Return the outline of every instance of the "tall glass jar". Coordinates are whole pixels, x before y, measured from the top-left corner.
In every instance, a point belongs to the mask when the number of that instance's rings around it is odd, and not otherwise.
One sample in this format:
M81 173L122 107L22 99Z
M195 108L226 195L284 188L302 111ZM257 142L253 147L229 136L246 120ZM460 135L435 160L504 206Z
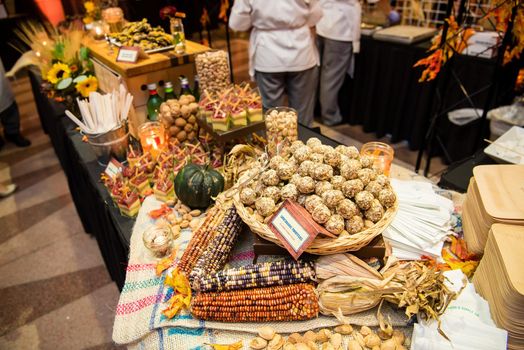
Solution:
M360 152L362 156L368 156L374 158L373 168L383 173L384 175L389 176L390 169L392 162L394 158L394 149L389 145L385 143L379 142L369 142L363 145Z
M298 114L295 109L288 107L275 107L266 111L265 116L266 133L268 145L269 156L272 157L278 154L284 155L287 153L290 146L294 141L298 140Z
M124 15L122 9L118 7L113 7L102 10L102 17L107 28L107 33L116 33L121 32L124 25Z
M184 54L186 50L186 46L184 29L182 19L174 17L170 17L170 30L173 37L173 43L175 47L175 54Z

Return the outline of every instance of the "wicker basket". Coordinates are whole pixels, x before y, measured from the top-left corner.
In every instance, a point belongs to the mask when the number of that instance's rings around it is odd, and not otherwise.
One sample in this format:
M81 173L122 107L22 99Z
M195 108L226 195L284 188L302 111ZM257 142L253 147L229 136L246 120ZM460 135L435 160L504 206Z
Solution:
M382 219L370 228L354 234L349 234L345 231L336 238L331 238L319 235L305 251L312 254L321 255L327 255L352 251L356 251L368 245L373 239L379 235L386 229L393 219L398 208L398 200L394 205L386 210ZM284 246L267 225L256 220L254 216L249 213L247 209L240 200L240 186L238 186L233 194L233 202L241 219L250 227L250 229L261 237L278 245ZM244 176L237 182L242 184Z

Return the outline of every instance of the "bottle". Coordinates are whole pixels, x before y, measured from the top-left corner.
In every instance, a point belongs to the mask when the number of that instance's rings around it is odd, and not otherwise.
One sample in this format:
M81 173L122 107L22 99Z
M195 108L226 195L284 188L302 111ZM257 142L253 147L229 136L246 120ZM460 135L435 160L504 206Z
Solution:
M166 81L164 87L164 100L166 101L172 99L176 99L176 95L175 95L172 82L168 81Z
M184 95L191 95L193 94L189 86L189 82L188 78L184 76L180 76L179 78L180 80L181 90L179 95L181 96Z
M160 107L163 101L161 97L158 95L157 90L157 85L154 83L152 83L147 85L147 87L149 91L149 98L147 103L148 119L151 121L156 121L158 118Z
M194 78L193 96L194 96L196 101L198 102L200 98L199 80L199 79L198 75L195 75Z

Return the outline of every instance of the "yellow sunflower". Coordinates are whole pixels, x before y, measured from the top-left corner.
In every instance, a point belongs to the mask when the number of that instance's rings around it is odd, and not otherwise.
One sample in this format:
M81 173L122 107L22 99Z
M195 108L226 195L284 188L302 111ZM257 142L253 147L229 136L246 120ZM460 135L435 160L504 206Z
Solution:
M88 1L84 2L84 7L86 11L86 12L90 13L94 11L95 9L95 4L91 1Z
M98 88L98 81L96 77L92 76L88 76L87 78L77 83L75 87L78 92L84 97L88 97L90 92L95 92Z
M55 63L47 73L46 77L49 82L53 84L57 83L61 80L69 77L71 72L67 64L61 63Z

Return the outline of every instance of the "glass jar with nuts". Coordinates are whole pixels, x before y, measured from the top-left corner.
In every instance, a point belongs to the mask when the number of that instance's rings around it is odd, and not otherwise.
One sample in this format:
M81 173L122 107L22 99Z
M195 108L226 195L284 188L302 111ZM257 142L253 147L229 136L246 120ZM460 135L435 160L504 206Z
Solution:
M287 154L289 148L292 142L298 140L298 115L295 109L288 107L275 107L266 111L265 116L266 133L268 144L268 151L270 156L272 157L278 154L284 155Z

